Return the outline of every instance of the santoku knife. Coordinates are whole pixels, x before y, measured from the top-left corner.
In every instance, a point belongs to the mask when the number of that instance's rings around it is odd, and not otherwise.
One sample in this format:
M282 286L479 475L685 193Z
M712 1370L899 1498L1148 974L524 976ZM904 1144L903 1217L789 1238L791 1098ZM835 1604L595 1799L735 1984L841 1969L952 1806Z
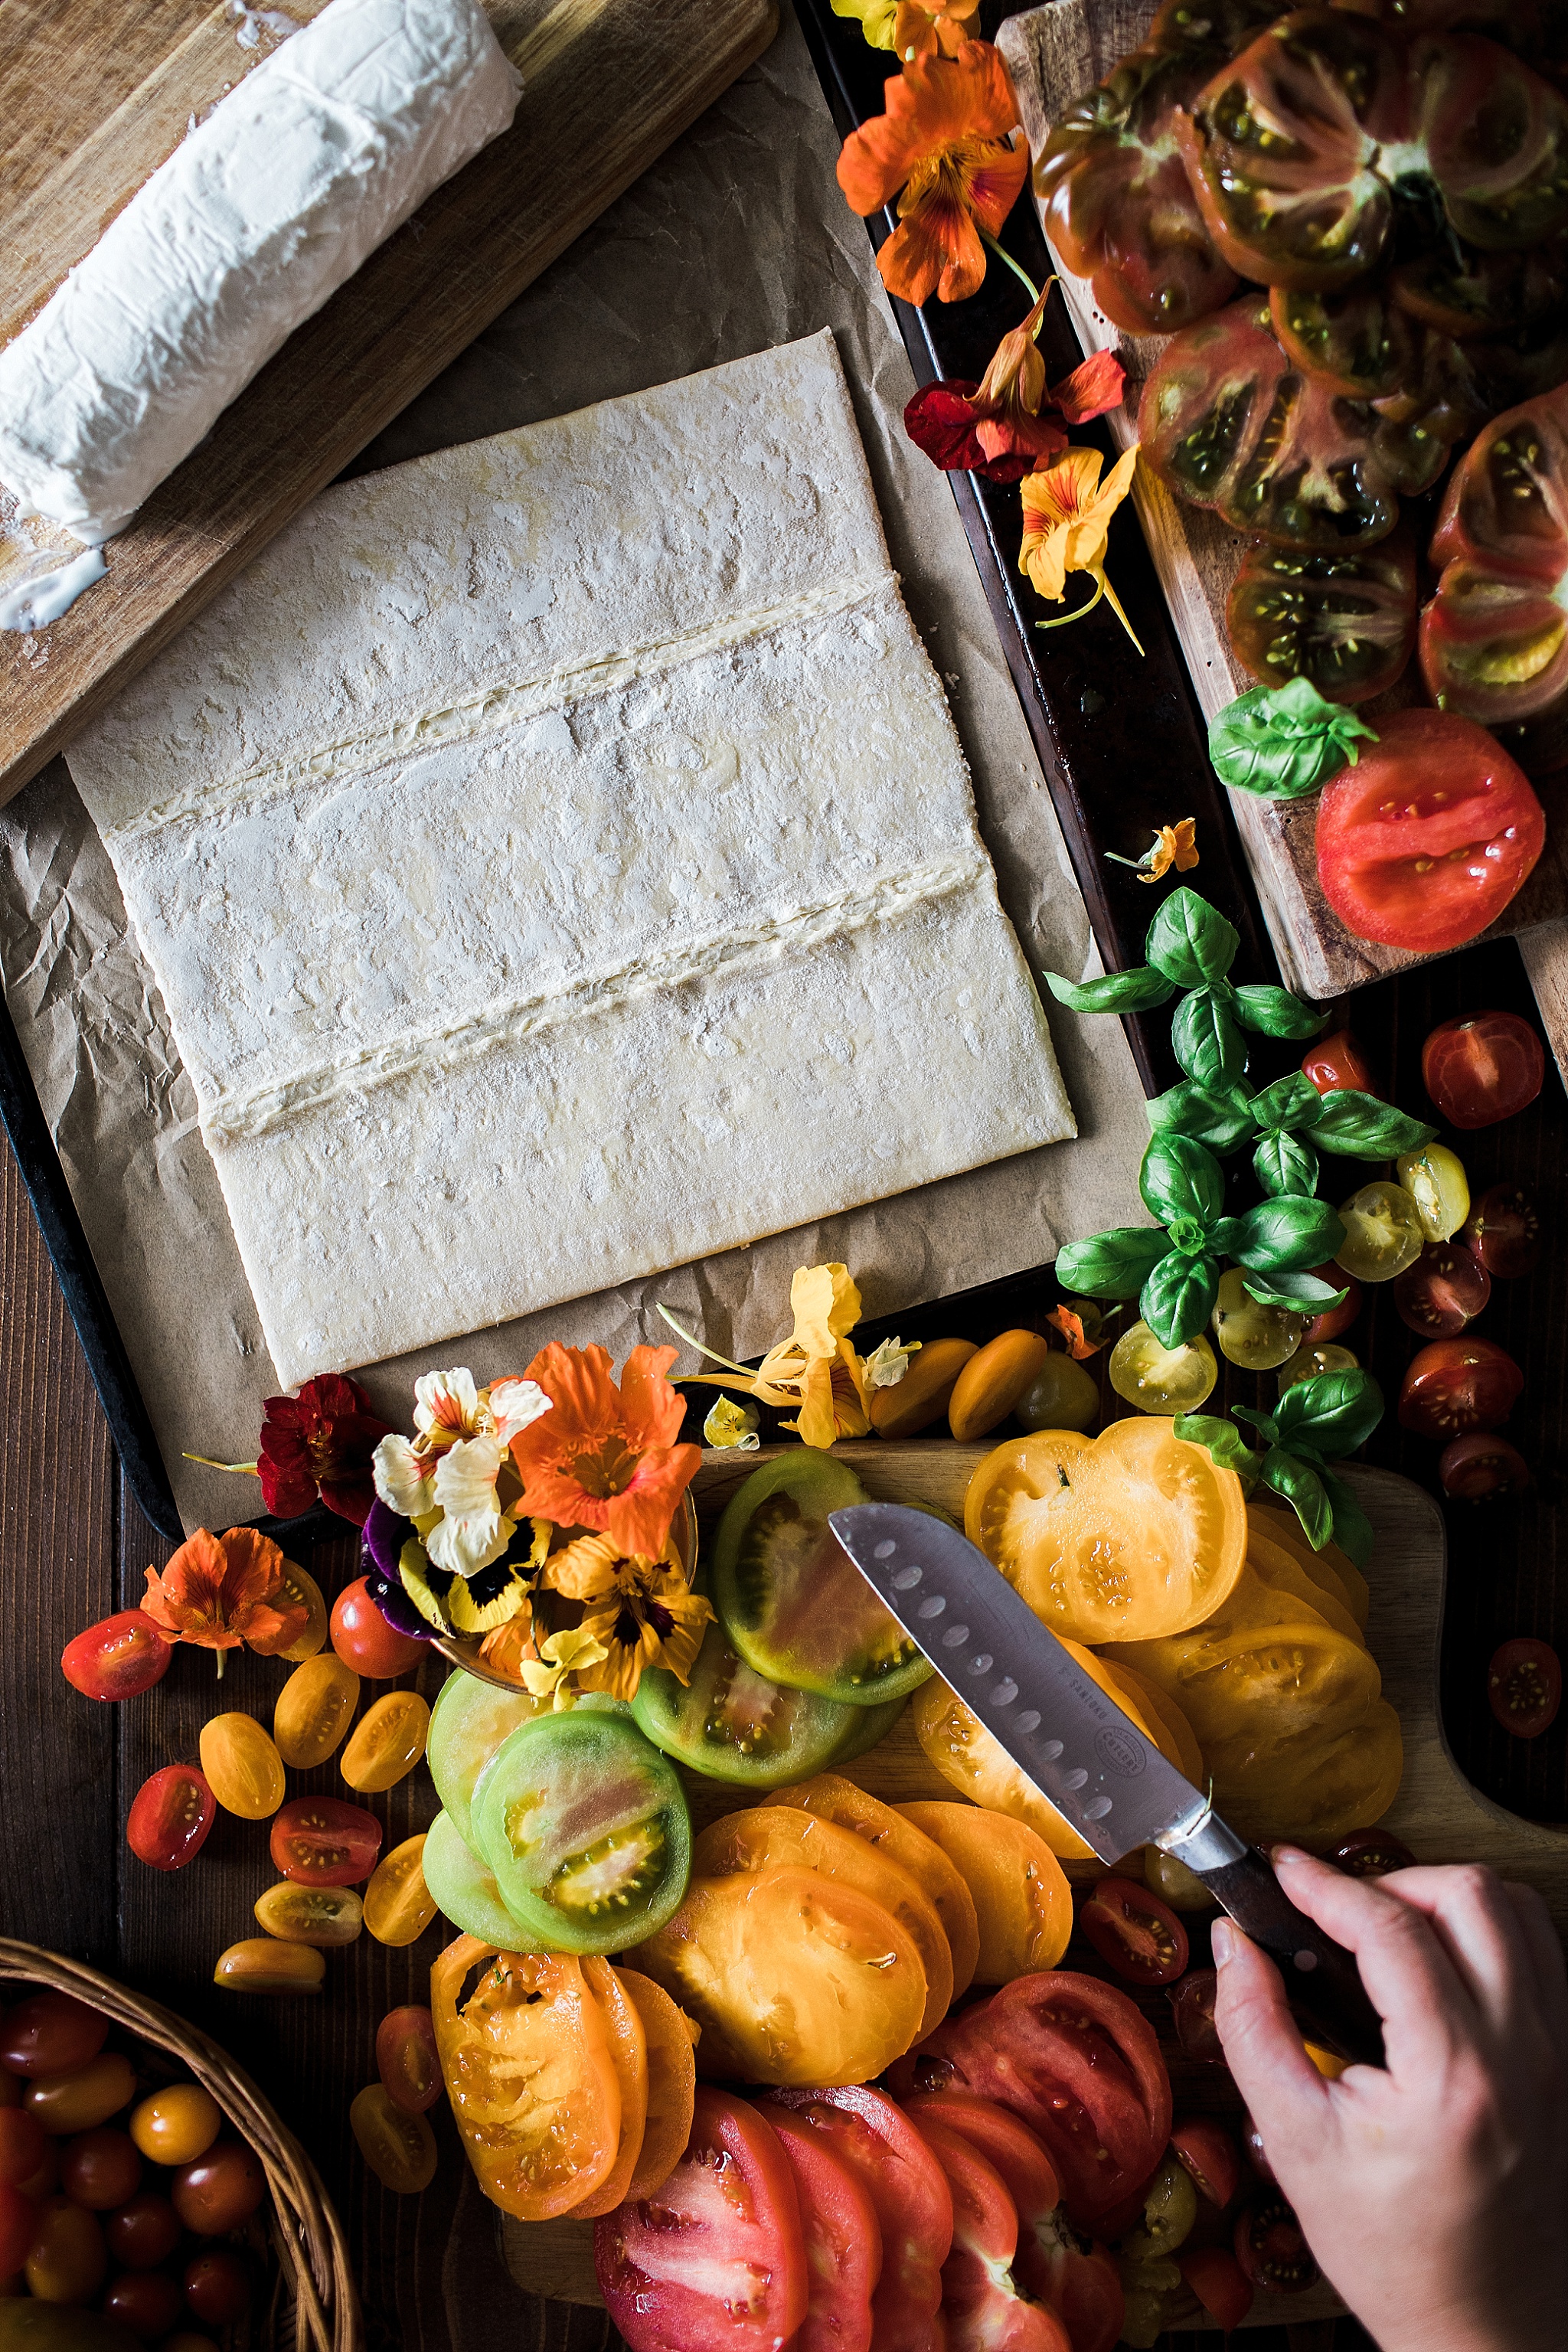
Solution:
M1362 1985L1352 1956L1291 1906L1265 1858L1215 1814L1210 1803L1078 1664L982 1552L948 1523L903 1506L874 1501L833 1512L828 1522L836 1538L882 1601L942 1676L1071 1827L1109 1864L1151 1843L1191 1869L1242 1929L1278 1962L1291 2001L1321 2040L1347 2059L1380 2064L1384 2057L1380 2021Z

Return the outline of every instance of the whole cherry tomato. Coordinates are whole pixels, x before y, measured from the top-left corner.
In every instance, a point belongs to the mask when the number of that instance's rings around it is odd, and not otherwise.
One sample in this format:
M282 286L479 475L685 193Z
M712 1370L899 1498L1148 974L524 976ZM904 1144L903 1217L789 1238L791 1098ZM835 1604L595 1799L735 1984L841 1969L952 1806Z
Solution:
M1457 1336L1483 1310L1489 1299L1492 1281L1483 1264L1468 1248L1453 1241L1428 1243L1418 1259L1397 1276L1391 1289L1396 1311L1406 1327L1428 1339Z
M410 2004L395 2010L383 2019L376 2036L375 2053L379 2077L394 2105L407 2113L423 2113L435 2104L445 2088L430 2009Z
M16 2185L23 2194L38 2203L54 2193L58 2185L58 2143L52 2137L47 2143L46 2155L37 2170Z
M1469 1430L1490 1430L1507 1420L1523 1388L1523 1373L1504 1349L1484 1338L1468 1336L1440 1340L1420 1350L1406 1369L1400 1393L1397 1417L1403 1426L1421 1435L1442 1441Z
M131 2270L153 2269L166 2260L181 2241L182 2226L168 2198L153 2190L142 2190L107 2218L104 2227L110 2252L115 2262Z
M13 2185L0 2185L0 2277L9 2277L21 2270L34 2236L39 2211L39 2202Z
M16 2187L37 2172L48 2149L48 2139L39 2120L28 2110L19 2105L0 2109L0 2184ZM4 2275L4 2265L0 2263L0 2275Z
M1438 1478L1445 1493L1454 1499L1479 1503L1520 1493L1531 1483L1531 1471L1522 1454L1510 1442L1494 1433L1475 1431L1456 1438L1445 1448L1438 1464Z
M1303 1074L1321 1096L1344 1088L1375 1094L1368 1067L1352 1032L1346 1027L1311 1045L1300 1064Z
M24 2100L50 2135L63 2137L94 2130L129 2104L135 2092L135 2074L129 2060L121 2053L104 2052L87 2063L56 2074L33 2077L26 2088Z
M160 1769L142 1784L132 1802L127 1823L127 1842L138 1860L165 1873L182 1868L202 1849L216 1817L216 1801L205 1775L193 1765L178 1764Z
M1521 1277L1536 1269L1541 1252L1541 1218L1531 1196L1521 1187L1502 1182L1488 1189L1474 1205L1460 1237L1491 1277L1508 1279Z
M1359 1317L1363 1303L1362 1284L1331 1262L1313 1270L1318 1278L1347 1292L1340 1305L1310 1318L1302 1334L1300 1346L1310 1349L1338 1339Z
M1448 1125L1468 1129L1489 1126L1518 1114L1538 1097L1544 1080L1544 1052L1535 1030L1517 1014L1490 1010L1445 1022L1430 1033L1422 1050L1422 1075L1426 1092Z
M367 1810L328 1797L303 1797L290 1801L276 1814L269 1837L272 1863L284 1876L301 1884L331 1886L355 1885L368 1878L375 1866L383 1836L382 1826Z
M195 2257L184 2273L184 2299L192 2314L200 2320L221 2327L231 2324L244 2312L251 2297L251 2276L247 2264L229 2249L210 2249Z
M186 2165L206 2152L216 2138L223 2123L223 2111L210 2093L195 2083L176 2084L149 2095L138 2104L130 2119L130 2134L136 2147L151 2161L165 2166Z
M331 1617L331 1641L336 1654L358 1674L368 1679L388 1679L415 1669L426 1654L425 1644L393 1629L368 1593L365 1578L362 1577L345 1587L334 1602Z
M1175 1913L1143 1885L1130 1879L1112 1875L1100 1879L1079 1911L1078 1925L1095 1950L1122 1979L1142 1986L1173 1984L1186 1969L1189 1951L1187 1933Z
M1265 2198L1244 2210L1237 2221L1234 2241L1236 2258L1253 2285L1278 2293L1301 2292L1314 2284L1319 2276L1318 2265L1307 2244L1292 2210L1278 2194Z
M1215 2005L1217 1984L1216 1971L1210 1969L1191 1970L1168 1990L1178 2042L1186 2057L1222 2065L1225 2061L1215 2021Z
M142 2159L128 2132L100 2126L69 2139L60 2152L60 2184L64 2192L89 2210L105 2212L122 2205L136 2193L142 2179Z
M1562 1692L1562 1669L1556 1654L1544 1641L1521 1636L1500 1645L1488 1668L1488 1696L1495 1718L1516 1738L1530 1739L1543 1735L1558 1714Z
M110 2284L100 2307L119 2319L144 2342L151 2343L165 2336L182 2315L183 2300L178 2284L165 2273L153 2269L126 2272Z
M266 2177L259 2161L249 2147L237 2141L217 2141L205 2155L176 2171L171 2189L173 2205L183 2224L195 2234L206 2237L226 2234L257 2210L266 2194Z
M29 2291L36 2299L64 2304L83 2304L91 2300L100 2289L109 2265L102 2231L96 2215L62 2196L49 2199L39 2210L35 2231L23 2265Z
M1332 1848L1325 1858L1343 1874L1359 1878L1381 1877L1391 1872L1414 1866L1415 1857L1399 1839L1380 1829L1373 1828L1348 1832Z
M1240 2179L1240 2159L1232 2135L1215 2118L1204 2115L1178 2122L1173 2131L1170 2147L1197 2186L1200 2194L1211 2203L1223 2210L1236 2196Z
M85 1629L68 1644L61 1656L62 1670L74 1687L91 1699L105 1701L132 1698L153 1687L168 1670L174 1645L164 1638L154 1621L142 1611L134 1609L119 1612Z
M16 2074L33 2076L56 2074L85 2063L101 2052L109 2032L109 2019L69 1995L47 1990L26 1998L5 2014L0 2027L0 2063Z

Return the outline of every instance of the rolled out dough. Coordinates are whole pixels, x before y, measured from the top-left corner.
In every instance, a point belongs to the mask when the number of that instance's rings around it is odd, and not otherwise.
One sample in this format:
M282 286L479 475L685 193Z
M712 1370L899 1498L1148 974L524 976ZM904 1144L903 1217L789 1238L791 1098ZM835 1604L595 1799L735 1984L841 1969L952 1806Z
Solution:
M163 992L280 1381L374 1362L1075 1133L1040 1005L977 832L964 760L939 683L898 593L833 338L827 332L672 383L368 476L325 492L71 748L72 772L113 858L135 930Z

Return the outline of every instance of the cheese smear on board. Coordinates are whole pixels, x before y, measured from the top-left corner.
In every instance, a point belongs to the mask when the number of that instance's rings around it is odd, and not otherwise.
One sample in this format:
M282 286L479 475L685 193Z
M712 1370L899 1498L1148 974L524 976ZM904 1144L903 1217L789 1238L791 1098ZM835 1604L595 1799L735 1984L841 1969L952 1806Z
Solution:
M69 767L114 864L135 933L161 988L279 1380L372 1364L1075 1134L1041 1005L979 835L964 759L936 673L900 597L833 336L825 333L668 384L333 486L279 535L71 745Z
M244 79L146 183L32 321L0 353L0 478L23 507L95 543L117 532L285 341L434 190L511 123L521 85L477 0L331 0L331 5Z

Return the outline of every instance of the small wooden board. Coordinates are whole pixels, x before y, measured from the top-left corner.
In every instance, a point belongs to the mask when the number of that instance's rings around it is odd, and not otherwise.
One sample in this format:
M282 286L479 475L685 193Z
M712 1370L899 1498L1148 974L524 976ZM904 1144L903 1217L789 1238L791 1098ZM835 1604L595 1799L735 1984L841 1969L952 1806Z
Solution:
M1562 1934L1568 1937L1568 1838L1510 1816L1479 1795L1459 1772L1444 1738L1436 1701L1446 1556L1443 1519L1434 1497L1396 1474L1352 1466L1347 1473L1376 1530L1368 1642L1404 1729L1405 1771L1401 1793L1384 1822L1424 1862L1483 1861L1541 1891ZM992 1448L940 1442L888 1444L868 1441L835 1449L876 1497L932 1505L957 1518L971 1472ZM601 2305L592 2263L593 2224L569 2221L531 2225L503 2218L500 2241L509 2268L520 2289L568 2303ZM956 1797L922 1755L906 1714L885 1741L846 1770L846 1776L889 1803ZM693 1489L705 1535L714 1516L764 1454L706 1455ZM1343 2311L1331 2288L1322 2285L1303 2295L1261 2298L1244 2326L1302 2324ZM1178 2108L1225 2109L1230 2079L1215 2069L1191 2065L1168 2048ZM752 1801L747 1791L686 1776L697 1826Z
M1354 938L1330 908L1318 884L1315 843L1317 797L1281 802L1235 791L1229 796L1284 980L1310 998L1326 999L1426 959ZM1225 604L1247 541L1215 515L1177 500L1148 467L1140 466L1132 494L1205 720L1257 682L1234 660L1225 629ZM1005 22L996 37L1013 77L1031 151L1037 154L1051 123L1069 99L1100 79L1146 33L1158 0L1055 0ZM1536 952L1542 957L1563 938L1568 896L1568 793L1557 779L1538 785L1552 822L1544 852L1530 880L1486 937L1535 932L1546 926ZM1104 319L1085 280L1075 278L1058 263L1061 289L1084 350L1115 350L1129 372L1125 404L1105 420L1120 447L1134 444L1140 393L1167 339L1127 334ZM1568 1066L1568 1011L1561 989L1537 989L1559 1061ZM1411 671L1372 714L1424 698ZM1526 953L1534 981L1536 957Z
M108 551L109 574L36 638L0 634L0 803L10 798L237 571L619 194L763 51L777 27L777 0L489 0L489 15L525 83L513 127L438 191L278 353ZM6 155L0 170L0 341L16 331L203 111L209 110L271 47L263 12L221 4L201 12L173 0L131 14L93 0L59 0L37 12L37 33L12 49L0 33L0 99L6 99ZM151 16L164 29L167 47L120 101L109 45L120 14L143 61ZM83 64L102 58L105 101L94 114ZM303 23L326 0L289 0L286 12Z

